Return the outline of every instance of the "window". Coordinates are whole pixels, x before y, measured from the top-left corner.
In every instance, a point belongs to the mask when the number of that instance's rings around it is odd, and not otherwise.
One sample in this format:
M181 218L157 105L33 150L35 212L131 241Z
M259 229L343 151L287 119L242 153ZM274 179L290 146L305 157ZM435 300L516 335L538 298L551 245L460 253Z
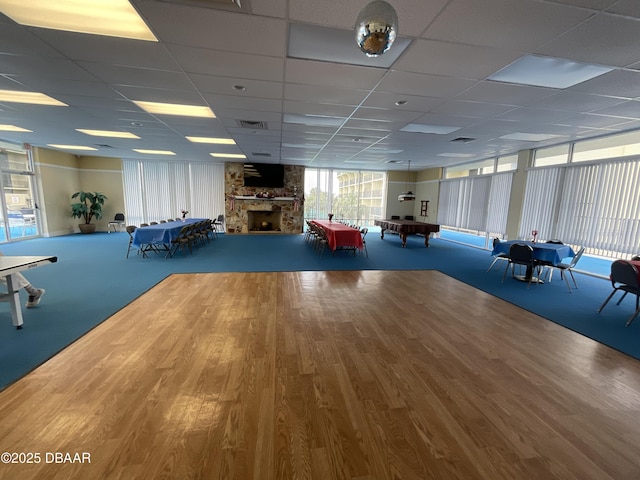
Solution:
M533 165L536 167L542 167L563 164L567 164L569 160L569 153L570 143L562 145L539 149L534 152L534 161Z
M328 213L334 213L334 219L362 226L372 226L375 219L384 218L384 201L386 194L386 172L371 172L306 168L305 173L305 219L327 218Z
M576 142L573 149L572 162L581 162L597 160L617 158L640 155L640 131L632 132L604 137L591 140Z
M188 210L190 216L197 218L216 218L219 213L225 211L224 184L224 164L189 163L124 160L123 165L127 223L132 225L165 219L178 217L182 209Z

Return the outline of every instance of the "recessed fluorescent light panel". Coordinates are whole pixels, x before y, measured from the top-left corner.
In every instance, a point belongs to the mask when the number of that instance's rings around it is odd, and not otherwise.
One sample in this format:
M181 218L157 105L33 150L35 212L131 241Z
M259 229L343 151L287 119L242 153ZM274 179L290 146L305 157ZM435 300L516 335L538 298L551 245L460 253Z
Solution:
M128 0L52 0L0 0L0 11L21 25L84 33L151 41L157 41L157 39Z
M30 130L20 127L12 125L2 124L0 124L0 131L24 132L32 132L32 130Z
M443 153L435 155L441 157L460 158L470 158L476 156L473 154L453 153Z
M225 138L203 137L186 136L185 138L190 141L194 143L217 144L225 144L232 145L236 143L233 139Z
M400 131L407 132L419 133L432 134L438 134L443 135L451 133L460 129L462 127L449 126L437 125L415 124L409 124L404 127L400 129Z
M542 134L524 133L518 132L498 137L501 139L507 140L526 141L536 142L554 139L562 136L563 135L547 134Z
M205 106L184 105L141 101L134 101L134 103L147 112L151 114L171 115L208 118L216 118L214 114L209 107Z
M528 55L523 57L489 77L490 80L519 84L564 89L591 79L612 71L611 67L575 62L559 58Z
M245 158L247 157L243 154L233 154L215 153L210 153L211 156L218 158L236 158L240 159L241 158Z
M47 144L47 146L54 148L69 150L78 150L95 151L98 149L96 148L87 146L73 145L51 144Z
M139 139L141 138L134 134L128 132L114 131L93 130L85 129L75 129L78 131L85 134L93 136L116 138Z
M161 150L153 150L137 149L133 149L135 152L143 154L160 155L176 155L175 153L171 151Z
M18 103L58 106L68 106L68 105L44 94L36 92L31 92L8 90L0 90L0 101Z
M301 124L313 126L319 126L340 127L344 122L346 118L315 115L286 114L285 114L283 117L283 122L286 123Z
M378 57L368 57L362 54L355 41L353 28L348 30L316 25L292 23L289 27L289 35L287 53L287 57L347 64L352 65L360 65L369 67L390 68L410 44L412 39L401 37L397 37L391 49L383 55Z

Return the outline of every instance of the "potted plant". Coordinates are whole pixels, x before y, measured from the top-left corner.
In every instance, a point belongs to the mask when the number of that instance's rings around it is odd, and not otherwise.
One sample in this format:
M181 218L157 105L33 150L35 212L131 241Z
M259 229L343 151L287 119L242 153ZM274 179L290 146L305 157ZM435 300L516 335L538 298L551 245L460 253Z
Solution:
M79 224L80 231L83 233L94 233L95 231L96 225L91 223L91 221L94 217L98 220L102 218L102 208L105 201L108 197L100 192L90 192L80 191L75 193L70 197L73 199L77 199L77 202L71 204L71 214L73 218L79 218L84 220L84 223Z

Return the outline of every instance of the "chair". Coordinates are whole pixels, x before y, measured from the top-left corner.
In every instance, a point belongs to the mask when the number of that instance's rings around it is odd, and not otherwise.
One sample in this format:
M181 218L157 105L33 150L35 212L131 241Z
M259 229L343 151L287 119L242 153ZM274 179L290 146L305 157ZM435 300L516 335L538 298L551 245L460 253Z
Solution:
M391 220L399 220L400 218L400 216L398 215L392 215L391 218Z
M640 282L638 270L634 264L624 260L616 260L611 265L611 270L610 279L613 290L598 310L599 314L618 290L625 292L617 303L618 306L629 292L636 296L636 310L627 321L625 326L629 326L635 318L640 312Z
M494 258L490 266L487 271L487 272L491 271L491 270L496 263L500 260L508 261L509 257L510 256L506 253L499 253L495 255L494 254ZM499 238L495 237L493 241L493 248L495 249L497 245L497 244L501 243Z
M126 228L125 217L126 216L122 213L116 213L113 220L109 222L108 223L108 233L110 233L113 226L113 232L121 230L121 228Z
M220 227L222 232L224 232L224 215L222 214L221 213L213 223L215 229L218 230L218 227Z
M526 266L526 274L524 278L528 283L527 288L529 288L534 277L533 275L535 270L538 269L538 276L540 273L541 263L534 258L533 248L529 245L522 243L516 243L511 245L509 252L509 256L508 263L503 274L502 283L510 266L512 270L512 277L515 278L514 269L515 265L521 265ZM535 283L539 283L537 277Z
M126 256L127 259L132 248L133 242L133 234L135 231L137 227L133 225L129 225L131 226L126 226L125 229L129 236L129 241L128 248ZM138 252L139 254L139 249Z
M367 257L368 257L368 253L366 243L366 236L368 232L368 228L367 227L363 227L360 231L362 238L363 245L366 256Z
M414 216L410 215L408 215L403 218L406 220L412 221L414 220Z
M553 264L543 263L549 270L548 281L551 282L552 277L553 269L557 269L561 271L561 276L565 281L570 293L572 292L567 276L565 272L569 273L573 281L575 288L578 288L572 271L580 259L586 249L583 245L571 260L569 263L562 263L554 265Z

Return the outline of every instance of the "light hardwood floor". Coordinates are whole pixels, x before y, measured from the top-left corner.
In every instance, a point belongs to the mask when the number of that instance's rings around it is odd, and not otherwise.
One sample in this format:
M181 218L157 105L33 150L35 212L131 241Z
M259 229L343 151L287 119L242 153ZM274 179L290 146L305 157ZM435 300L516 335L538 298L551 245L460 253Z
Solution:
M0 452L40 452L39 464L0 464L1 479L335 479L372 480L395 479L509 479L640 479L640 363L608 348L435 271L354 271L346 272L226 273L173 275L24 378L0 393ZM51 464L51 452L89 454L91 463Z

